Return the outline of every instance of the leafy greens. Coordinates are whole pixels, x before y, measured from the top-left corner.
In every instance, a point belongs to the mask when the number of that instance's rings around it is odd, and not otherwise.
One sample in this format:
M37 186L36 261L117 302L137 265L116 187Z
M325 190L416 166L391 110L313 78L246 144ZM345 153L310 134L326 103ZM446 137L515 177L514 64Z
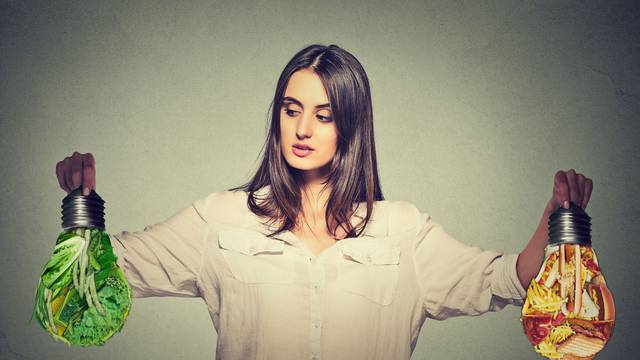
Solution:
M46 263L40 276L40 280L36 290L35 303L32 317L37 319L41 327L47 331L56 339L71 345L89 346L94 345L102 345L115 333L121 330L128 315L131 305L131 291L127 280L122 270L117 264L117 258L113 251L108 234L96 229L79 228L68 232L63 232L58 236L52 257Z

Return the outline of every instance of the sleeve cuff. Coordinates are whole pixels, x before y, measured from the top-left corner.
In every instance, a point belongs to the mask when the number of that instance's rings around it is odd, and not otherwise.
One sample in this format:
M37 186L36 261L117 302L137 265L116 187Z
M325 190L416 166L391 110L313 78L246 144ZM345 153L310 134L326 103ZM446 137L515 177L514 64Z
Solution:
M514 300L514 304L519 305L523 305L527 294L527 290L523 288L518 277L516 267L518 256L518 254L503 254L501 258L497 260L499 263L496 269L496 272L491 285L493 294L505 299Z
M127 231L116 234L108 234L109 236L113 251L116 256L116 263L122 270L129 284L132 298L144 297L148 296L138 290L138 287L132 284L133 278L130 274L131 270L129 266L129 261L127 257L127 252L125 247L122 241L119 237L127 233Z

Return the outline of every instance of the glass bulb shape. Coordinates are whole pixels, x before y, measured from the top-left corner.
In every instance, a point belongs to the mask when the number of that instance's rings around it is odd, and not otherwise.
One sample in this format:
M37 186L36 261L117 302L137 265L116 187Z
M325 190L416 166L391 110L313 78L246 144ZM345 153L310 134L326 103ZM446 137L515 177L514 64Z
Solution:
M52 255L43 268L36 291L35 302L32 319L35 317L40 325L56 339L71 345L83 346L102 345L123 327L131 307L131 290L124 273L117 263L117 259L104 226L104 201L93 191L87 196L82 196L81 187L69 193L63 200L62 223L63 230L59 235Z
M599 264L595 251L591 245L590 228L590 218L581 208L571 204L569 209L561 208L550 216L549 223L550 232L549 243L545 249L545 258L537 276L530 283L520 317L525 334L537 353L549 359L591 359L602 350L612 335L615 321L615 308L613 298Z

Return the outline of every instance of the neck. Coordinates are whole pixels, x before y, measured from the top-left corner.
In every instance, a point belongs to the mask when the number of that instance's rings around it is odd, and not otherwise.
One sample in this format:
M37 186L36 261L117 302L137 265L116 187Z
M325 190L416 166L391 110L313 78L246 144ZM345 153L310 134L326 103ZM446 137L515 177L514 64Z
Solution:
M308 221L315 221L323 219L329 195L330 195L330 189L323 184L324 179L317 179L306 182L301 185L301 194L302 210L305 216Z
M320 214L323 216L327 201L331 190L326 183L329 175L330 165L330 162L323 167L311 170L298 171L297 176L299 187L300 185L302 200L302 208L308 218L312 215Z

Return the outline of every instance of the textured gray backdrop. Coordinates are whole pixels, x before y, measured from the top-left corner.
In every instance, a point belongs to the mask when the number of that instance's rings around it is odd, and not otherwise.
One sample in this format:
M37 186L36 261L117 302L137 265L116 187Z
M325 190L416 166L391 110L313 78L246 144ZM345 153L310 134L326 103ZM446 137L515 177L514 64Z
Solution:
M1 308L0 359L213 359L217 337L202 300L162 298L136 299L125 329L100 348L70 348L54 340L34 323L28 326L38 274L50 254L60 227L60 202L65 193L59 188L54 172L56 162L76 151L93 153L97 160L97 191L106 201L108 231L135 230L164 219L194 200L241 183L253 172L264 136L266 115L279 73L293 53L311 43L338 44L353 53L363 64L371 81L381 182L386 199L410 201L442 223L451 234L468 244L518 253L528 241L551 194L554 172L573 168L593 179L594 189L588 212L593 218L594 245L616 301L618 316L614 336L599 359L633 358L639 333L635 279L640 269L638 257L639 174L640 40L638 4L611 1L451 2L329 1L309 3L298 1L257 2L211 1L186 4L179 2L39 2L2 1L0 11L0 137L2 180L0 191L0 288L4 294ZM538 359L521 331L518 307L480 316L426 322L412 359Z

